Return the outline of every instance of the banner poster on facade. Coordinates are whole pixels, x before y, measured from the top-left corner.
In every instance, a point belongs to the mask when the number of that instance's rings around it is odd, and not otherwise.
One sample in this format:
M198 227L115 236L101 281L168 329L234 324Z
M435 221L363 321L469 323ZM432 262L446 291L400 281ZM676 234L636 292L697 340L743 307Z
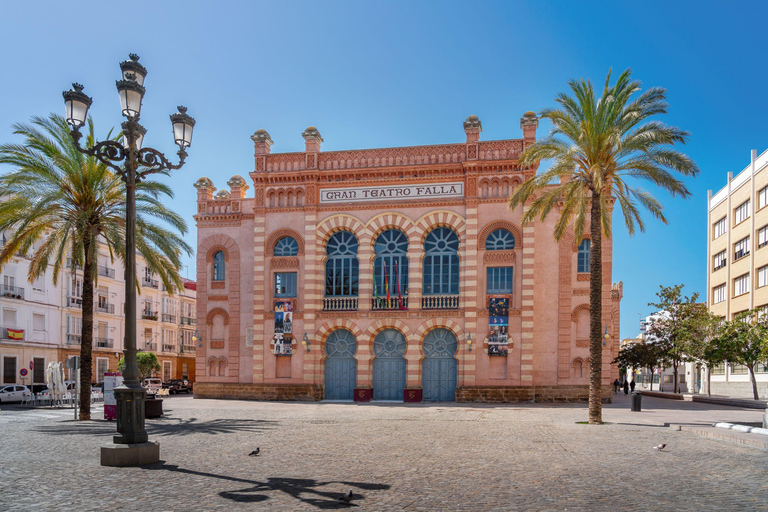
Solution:
M104 404L104 420L112 420L117 418L116 401L114 389L123 384L123 376L119 373L104 373L104 380L103 394Z
M488 356L508 356L509 323L508 321L509 315L509 298L490 297L489 300L489 322L488 345Z
M275 320L274 323L274 354L277 356L292 356L292 344L293 338L292 329L293 299L276 299L274 303Z

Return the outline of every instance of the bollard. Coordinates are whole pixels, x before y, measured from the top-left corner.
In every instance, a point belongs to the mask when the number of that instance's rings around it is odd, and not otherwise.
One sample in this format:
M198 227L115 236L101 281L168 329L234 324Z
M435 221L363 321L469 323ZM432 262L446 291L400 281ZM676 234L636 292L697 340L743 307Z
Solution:
M641 412L642 394L638 392L632 392L631 397L631 411Z

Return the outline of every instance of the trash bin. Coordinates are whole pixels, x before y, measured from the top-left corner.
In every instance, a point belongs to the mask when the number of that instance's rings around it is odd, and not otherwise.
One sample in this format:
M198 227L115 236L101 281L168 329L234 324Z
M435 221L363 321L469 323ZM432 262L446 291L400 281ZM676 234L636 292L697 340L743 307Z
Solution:
M152 398L153 399L148 398L145 402L145 417L146 419L159 417L163 415L162 399Z
M642 395L640 392L631 392L631 411L641 412Z

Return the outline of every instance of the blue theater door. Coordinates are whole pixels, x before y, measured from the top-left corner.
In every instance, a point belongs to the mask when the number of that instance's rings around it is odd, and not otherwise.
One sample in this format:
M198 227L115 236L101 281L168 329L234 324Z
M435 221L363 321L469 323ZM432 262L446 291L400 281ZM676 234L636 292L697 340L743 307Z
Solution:
M406 362L404 356L406 348L406 341L402 334L394 329L388 329L379 333L374 340L373 349L375 358L373 362L373 400L403 400L406 380Z
M423 401L454 401L457 379L457 363L454 356L457 350L457 340L454 334L446 329L434 329L428 333L423 342L423 348L424 358L422 364L422 377Z
M331 333L325 343L325 350L327 357L325 361L325 399L352 400L356 383L356 361L354 357L357 346L356 340L350 330L340 329Z

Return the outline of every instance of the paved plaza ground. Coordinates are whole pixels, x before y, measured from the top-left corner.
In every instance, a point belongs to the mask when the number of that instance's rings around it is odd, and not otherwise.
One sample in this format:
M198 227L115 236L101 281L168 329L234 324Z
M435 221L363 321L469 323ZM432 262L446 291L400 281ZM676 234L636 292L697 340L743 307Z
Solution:
M147 422L151 440L160 441L161 463L140 468L115 468L99 466L99 447L110 442L115 426L94 409L94 422L73 422L71 410L22 409L5 404L0 412L0 510L24 511L63 510L197 511L202 510L306 510L348 508L364 510L768 510L768 452L665 427L663 423L760 422L762 411L644 397L642 413L630 413L629 398L620 394L604 411L605 426L577 424L588 417L585 404L389 404L283 403L205 400L176 396L164 400L165 417ZM337 497L351 488L357 497L350 508L338 502ZM651 447L666 442L669 448L660 453ZM258 457L247 456L257 446L262 450Z

